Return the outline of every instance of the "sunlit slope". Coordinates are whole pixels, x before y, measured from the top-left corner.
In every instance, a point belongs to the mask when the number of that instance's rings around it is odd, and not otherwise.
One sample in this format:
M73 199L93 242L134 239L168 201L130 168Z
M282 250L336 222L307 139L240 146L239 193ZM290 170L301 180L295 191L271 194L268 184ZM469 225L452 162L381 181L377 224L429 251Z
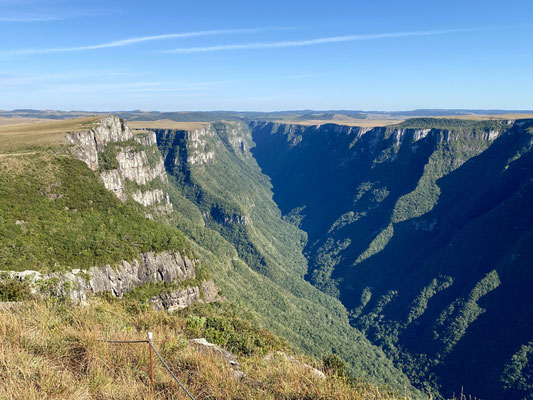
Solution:
M356 330L350 327L346 311L338 301L319 291L303 279L307 267L302 252L306 239L301 231L281 218L281 214L273 200L269 179L262 173L249 150L253 143L247 126L239 123L216 123L207 128L191 131L156 129L158 144L163 154L167 170L172 176L177 192L197 207L203 220L194 223L194 214L190 213L188 218L179 218L174 222L199 245L198 252L203 252L211 265L216 264L212 271L227 297L256 313L261 321L296 347L317 355L333 352L345 359L356 376L380 382L385 382L398 389L407 382L401 373L393 367L380 350L374 347ZM202 223L206 228L200 230Z

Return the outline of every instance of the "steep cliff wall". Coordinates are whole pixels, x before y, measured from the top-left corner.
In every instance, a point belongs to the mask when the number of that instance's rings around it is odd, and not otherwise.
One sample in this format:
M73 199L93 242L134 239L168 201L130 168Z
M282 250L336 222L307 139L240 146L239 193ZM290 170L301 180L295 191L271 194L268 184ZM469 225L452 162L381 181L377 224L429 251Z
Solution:
M533 303L530 293L520 282L531 281L531 271L526 267L533 224L532 210L526 203L533 201L532 121L475 121L420 119L407 121L396 127L366 129L328 125L310 127L270 124L252 124L255 147L253 152L261 168L272 180L275 200L288 220L302 228L310 237L305 252L310 268L307 278L324 291L340 298L351 312L351 322L385 350L419 385L432 384L448 396L464 387L467 392L489 398L515 398L520 395L518 374L510 378L509 373L531 338L525 326L533 326L533 320L523 305ZM523 365L531 365L530 356L521 356Z
M187 257L183 257L177 252L162 252L157 254L151 253L141 253L138 258L131 261L123 261L117 266L94 267L87 270L76 269L68 272L56 272L44 274L37 271L10 272L10 277L42 286L48 282L54 294L65 295L74 301L86 302L89 294L108 292L117 297L121 297L135 288L146 284L158 282L175 282L195 277L194 263Z
M146 219L158 213L166 215L174 211L166 189L168 179L154 133L146 132L134 135L123 121L113 116L107 116L97 121L84 131L68 133L66 137L70 152L83 163L54 150L37 151L18 168L7 171L0 181L0 189L4 195L2 199L0 270L6 271L3 275L31 283L34 291L44 295L66 296L75 301L85 303L92 294L108 292L117 298L142 286L162 284L161 288L170 290L164 302L152 298L155 306L175 309L200 301L212 301L217 298L217 288L203 271L198 278L198 261L189 259L193 253L183 234L174 228ZM190 287L184 286L183 281L190 282ZM130 198L143 206L137 206Z
M254 144L248 126L242 123L212 123L209 127L191 132L167 129L155 129L158 144L164 159L164 163L176 190L171 193L171 199L177 192L195 209L199 220L175 218L179 227L194 239L213 268L214 275L228 299L256 313L264 325L290 341L296 348L319 355L335 352L346 360L351 371L359 378L388 384L400 390L410 386L403 374L394 368L379 349L373 346L355 329L349 325L346 311L338 301L319 291L303 279L307 266L302 251L306 235L284 219L272 198L270 181L261 171L250 151Z
M155 134L150 132L133 135L126 123L115 116L107 116L98 121L95 127L88 131L72 132L67 135L67 142L72 145L71 150L72 154L87 164L92 170L100 172L100 176L105 187L123 201L131 198L146 207L152 207L152 211L164 213L171 213L173 208L169 198L163 187L168 181L162 159L157 147Z

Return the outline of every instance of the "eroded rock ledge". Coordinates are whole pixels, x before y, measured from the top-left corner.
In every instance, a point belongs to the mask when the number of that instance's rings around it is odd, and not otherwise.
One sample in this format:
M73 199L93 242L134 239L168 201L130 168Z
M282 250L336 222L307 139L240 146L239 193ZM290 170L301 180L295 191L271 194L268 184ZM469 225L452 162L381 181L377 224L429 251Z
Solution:
M30 270L19 272L12 271L7 273L10 277L29 283L35 294L55 296L65 296L76 302L87 303L91 295L107 292L119 298L129 291L146 284L159 282L178 283L187 279L196 278L195 269L196 261L182 255L178 252L164 252L158 253L149 252L140 254L138 258L130 262L124 260L117 266L94 267L87 270L76 269L69 272L57 272L45 274ZM196 302L209 302L219 300L218 289L212 281L206 281L201 283L200 287L196 286L171 293L165 301L155 305L156 308L169 310L183 308Z
M99 153L105 152L106 146L112 143L123 143L122 148L115 156L118 168L100 171L100 177L106 189L114 193L124 203L130 196L145 207L155 206L154 210L163 213L169 213L173 211L173 207L168 195L161 189L156 190L144 187L159 179L161 184L166 184L168 180L162 158L157 148L153 149L157 145L155 133L147 133L134 135L124 121L115 116L106 116L98 121L90 130L68 133L66 137L67 143L72 144L71 153L80 160L86 163L88 167L94 171L100 170ZM133 193L127 191L126 180L133 182L140 188ZM141 145L144 149L128 145L132 140ZM155 157L151 161L146 152L153 152Z
M200 286L193 286L182 289L178 289L170 292L162 292L149 300L153 308L157 310L162 310L164 309L170 312L183 309L195 303L208 303L221 300L223 299L219 295L219 289L212 280L201 282Z
M72 153L79 159L85 162L94 172L99 168L98 153L103 151L108 143L113 142L121 142L129 140L133 137L131 131L124 121L115 116L106 116L99 120L91 130L67 133L66 137L67 143L72 144Z

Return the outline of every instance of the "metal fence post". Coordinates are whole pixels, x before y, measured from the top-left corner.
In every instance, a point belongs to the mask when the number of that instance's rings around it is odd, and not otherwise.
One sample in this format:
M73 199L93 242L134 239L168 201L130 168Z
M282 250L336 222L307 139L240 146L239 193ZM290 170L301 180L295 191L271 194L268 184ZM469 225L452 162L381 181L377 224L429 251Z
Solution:
M150 354L150 373L152 389L154 386L154 375L153 360L152 341L152 332L148 332L148 343Z

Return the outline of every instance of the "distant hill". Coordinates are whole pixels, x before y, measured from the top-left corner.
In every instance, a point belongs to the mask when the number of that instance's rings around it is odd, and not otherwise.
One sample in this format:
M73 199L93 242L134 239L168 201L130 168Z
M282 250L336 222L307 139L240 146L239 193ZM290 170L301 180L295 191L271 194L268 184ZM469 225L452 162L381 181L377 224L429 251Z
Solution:
M371 111L349 110L298 110L267 112L261 112L245 111L241 112L231 111L187 111L165 112L136 110L132 111L122 111L112 110L104 112L19 109L18 109L10 111L0 111L0 117L14 117L58 119L75 118L98 115L115 114L127 120L142 121L150 121L166 119L181 122L214 122L222 120L231 121L276 121L280 120L293 121L319 120L340 123L353 119L358 120L375 118L382 120L388 117L395 120L400 119L406 119L410 117L453 116L473 116L480 115L497 116L501 114L533 114L533 110L482 110L460 109L422 109L407 111Z

